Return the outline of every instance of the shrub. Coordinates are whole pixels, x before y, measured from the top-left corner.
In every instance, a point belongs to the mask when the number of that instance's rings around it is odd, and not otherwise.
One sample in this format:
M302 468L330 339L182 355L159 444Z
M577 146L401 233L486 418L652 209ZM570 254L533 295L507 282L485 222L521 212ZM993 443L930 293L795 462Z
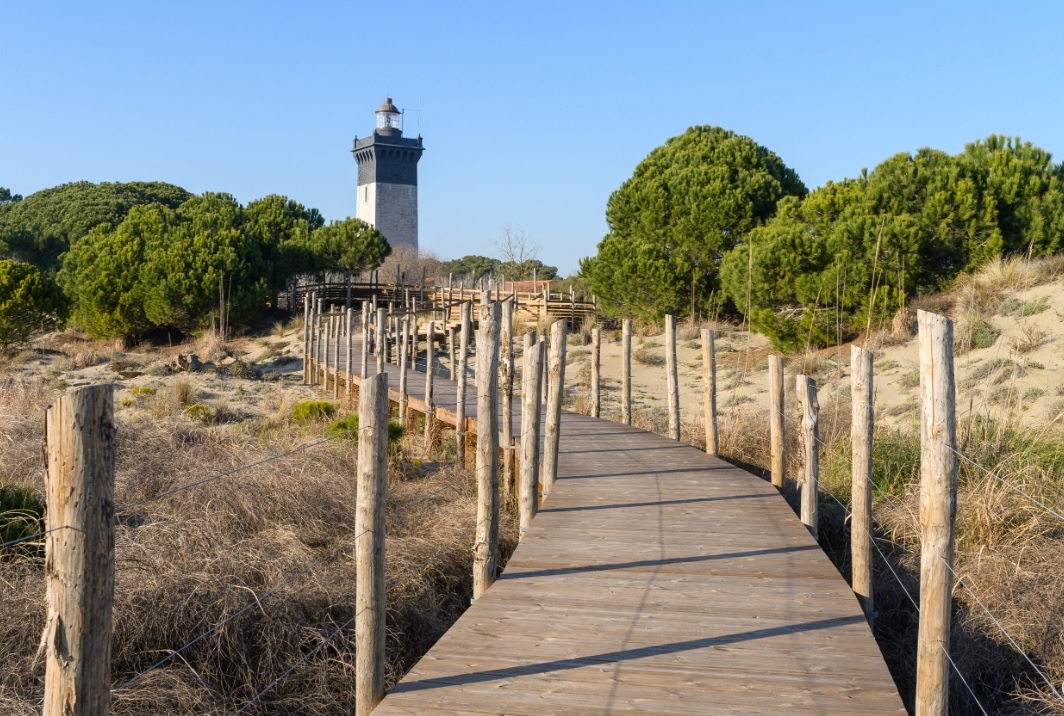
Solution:
M664 357L653 354L647 348L649 344L645 344L637 348L633 353L633 357L635 361L644 365L651 366L661 366L665 364Z
M326 436L335 438L357 440L359 424L359 417L357 413L353 413L331 423L326 430ZM395 422L388 422L388 442L390 447L403 436L405 431L402 425Z
M1048 341L1051 332L1035 325L1029 325L1024 327L1019 335L1013 336L1010 340L1010 345L1015 352L1023 354L1033 351Z
M186 407L184 411L187 417L195 422L207 424L214 422L215 416L214 412L208 405L200 403L194 403Z
M59 322L65 317L67 304L57 284L32 265L10 260L0 260L0 347L6 350L13 346L26 341L32 332Z
M1043 312L1048 309L1048 296L1044 296L1038 300L1026 302L1014 297L1007 298L1001 303L1000 312L1004 315L1010 316L1027 317Z
M293 405L291 415L293 421L300 422L306 422L333 418L337 408L336 404L326 401L311 401L302 401Z

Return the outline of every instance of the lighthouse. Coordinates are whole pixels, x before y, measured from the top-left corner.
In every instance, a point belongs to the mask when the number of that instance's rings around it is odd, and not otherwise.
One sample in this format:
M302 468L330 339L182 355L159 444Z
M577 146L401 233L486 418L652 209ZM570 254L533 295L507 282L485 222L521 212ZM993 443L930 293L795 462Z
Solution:
M415 139L403 138L400 113L390 98L386 98L376 112L376 128L371 136L361 139L355 139L352 153L358 166L356 216L376 227L395 249L412 248L416 251L418 246L417 167L424 149L421 135Z

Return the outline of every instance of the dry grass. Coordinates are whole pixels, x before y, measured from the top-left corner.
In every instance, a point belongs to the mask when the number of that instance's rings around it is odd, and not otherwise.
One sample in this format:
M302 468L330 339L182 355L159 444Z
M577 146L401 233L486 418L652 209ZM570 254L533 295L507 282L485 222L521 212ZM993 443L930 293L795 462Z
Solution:
M1045 344L1051 336L1051 332L1034 324L1028 324L1021 327L1019 334L1012 336L1009 340L1009 344L1013 351L1022 355L1033 351Z
M351 440L328 443L122 512L117 520L113 674L115 687L248 605L253 608L115 696L113 714L231 713L354 615L355 571L353 548L355 447ZM471 594L471 552L476 492L471 476L420 452L420 430L411 430L390 457L387 554L388 612L387 681L393 684L468 605ZM161 417L119 418L116 501L120 505L135 503L212 474L289 450L319 438L325 425L296 426L275 419L197 426L175 409L191 395L187 376L178 376L169 390L150 397L167 406ZM45 616L41 559L24 557L0 563L0 711L6 714L38 714L44 668L32 661ZM255 713L340 714L353 710L353 629L348 628L268 693ZM41 380L10 380L0 386L0 480L42 489L41 436L44 409L55 393ZM334 555L270 597L264 596L272 587L329 555ZM503 557L512 551L516 530L505 512ZM282 392L274 400L274 409L281 414L291 397Z

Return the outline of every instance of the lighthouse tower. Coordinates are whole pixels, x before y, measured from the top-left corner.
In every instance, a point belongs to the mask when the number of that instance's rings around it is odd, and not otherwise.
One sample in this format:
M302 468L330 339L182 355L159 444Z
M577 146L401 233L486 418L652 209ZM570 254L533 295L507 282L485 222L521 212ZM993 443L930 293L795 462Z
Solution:
M370 137L355 140L352 153L358 166L358 184L355 216L373 225L384 235L394 249L412 248L416 251L418 247L417 166L424 149L422 139L403 138L400 122L400 113L389 97L376 111L376 129Z

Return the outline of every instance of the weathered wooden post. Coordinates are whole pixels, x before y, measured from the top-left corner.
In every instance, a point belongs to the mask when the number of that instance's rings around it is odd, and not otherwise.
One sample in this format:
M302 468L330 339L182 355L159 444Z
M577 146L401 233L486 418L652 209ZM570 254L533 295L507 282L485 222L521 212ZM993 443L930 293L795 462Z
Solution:
M377 326L375 334L375 345L377 369L378 374L385 373L386 356L387 346L387 337L385 327L386 322L385 309L380 307L377 312Z
M322 385L323 389L328 390L328 318L326 314L322 313L319 317L318 329L320 334L319 341L319 353L317 367L320 371L320 380L316 382Z
M303 330L304 348L303 352L304 364L304 373L303 384L309 384L310 380L310 334L310 302L307 300L308 296L304 294L304 313Z
M331 316L325 315L324 320L323 371L323 387L326 392L330 389L330 358L333 341L333 336L334 322Z
M505 453L503 463L503 495L507 504L511 503L515 490L514 459L512 414L513 406L513 348L512 331L513 301L508 299L501 302L500 350L501 444Z
M622 354L621 419L623 424L632 425L631 365L632 324L631 319L622 319Z
M948 653L950 633L957 467L953 346L953 323L948 318L924 311L917 311L920 373L921 432L920 503L921 555L920 607L915 706L917 716L938 716L948 713L949 671Z
M409 399L407 393L407 374L408 366L407 355L409 348L408 342L409 328L409 317L404 316L401 320L400 333L401 337L399 355L399 402L398 406L399 414L399 423L405 428L407 427Z
M547 399L544 462L542 475L544 496L548 495L557 478L558 472L561 408L564 396L564 384L566 345L566 321L560 318L551 327L549 378L549 390Z
M455 347L456 335L456 331L460 329L452 324L447 331L447 336L449 356L449 366L450 380L457 381L456 346Z
M41 643L45 660L45 687L43 709L45 715L93 716L110 713L112 620L114 581L114 528L115 429L112 385L89 386L62 394L46 412L45 450L46 454L45 494L48 507L45 563L47 619Z
M498 403L499 343L500 308L498 302L479 306L479 334L476 354L477 370L477 423L476 478L478 493L477 523L475 530L473 583L473 600L478 599L495 581L498 563L499 517L499 436Z
M778 488L783 488L785 475L784 428L784 366L782 358L777 355L769 355L769 396L771 483Z
M600 417L601 405L600 370L601 330L596 326L592 331L591 375L591 396L590 415L596 418Z
M851 423L852 469L851 499L852 507L851 532L851 576L852 586L867 616L871 618L874 608L871 556L872 458L874 423L873 383L873 353L857 346L851 346L851 384L852 416Z
M369 311L369 301L362 301L362 313L361 317L362 335L360 374L362 378L368 377L368 358L370 349L371 341L370 331L371 315Z
M352 393L353 353L353 326L354 310L351 306L346 309L346 345L345 368L345 398L350 401Z
M408 332L410 335L410 370L416 370L417 366L417 358L419 350L419 328L416 310L409 316ZM414 297L413 301L418 300Z
M818 538L818 506L819 444L818 424L819 404L817 398L817 385L814 379L805 375L797 375L797 390L801 405L804 463L801 491L801 520L808 527L814 538Z
M539 467L541 370L540 366L543 360L543 343L537 341L535 331L531 331L524 336L524 363L522 377L522 428L519 488L519 522L521 534L529 528L538 508Z
M356 519L355 528L356 576L355 630L356 652L356 715L367 716L384 696L386 594L385 589L385 520L387 477L388 421L389 407L387 374L383 372L364 380L360 389Z
M703 366L703 396L705 429L706 453L713 456L719 456L719 442L717 426L716 387L715 336L713 329L701 329L701 335Z
M424 440L426 453L433 448L433 436L435 428L434 381L435 340L434 321L430 320L427 326L425 391L425 429Z
M312 306L311 315L311 333L310 346L309 367L310 373L309 380L309 384L313 385L317 384L317 372L318 366L317 362L318 354L318 343L320 339L320 335L318 317Z
M676 346L676 320L674 315L665 315L665 334L667 385L668 425L669 437L677 441L680 441L680 419L678 373Z
M456 461L459 467L464 470L466 463L466 412L465 408L468 366L467 367L470 324L471 303L464 301L461 305L460 318L460 336L456 400Z
M333 352L333 398L339 398L340 362L339 364L342 328L341 315L337 315L332 318L334 339Z

